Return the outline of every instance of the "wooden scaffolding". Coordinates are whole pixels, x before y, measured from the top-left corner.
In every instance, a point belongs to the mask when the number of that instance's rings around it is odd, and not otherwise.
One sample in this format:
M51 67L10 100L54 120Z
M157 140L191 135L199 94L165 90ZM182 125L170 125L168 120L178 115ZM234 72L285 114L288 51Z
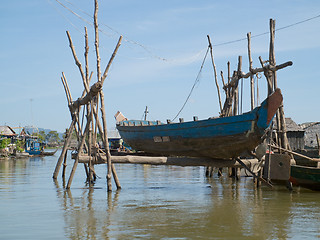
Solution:
M96 177L94 169L94 163L101 163L102 159L108 165L107 176L107 187L108 191L112 191L111 179L113 175L117 189L121 188L114 165L111 162L111 158L108 141L106 116L104 98L102 87L115 56L121 44L122 38L121 35L112 55L103 73L101 72L99 46L98 11L98 0L94 0L94 19L95 41L96 62L97 82L89 87L93 72L89 73L88 55L89 51L88 37L87 28L85 28L85 70L78 58L69 32L67 30L67 35L74 59L76 64L79 69L84 87L83 93L81 97L73 102L65 74L63 72L61 78L65 91L72 120L69 128L67 129L63 148L60 156L57 162L55 170L52 177L56 179L63 162L63 170L62 175L65 176L65 172L67 151L71 140L72 132L76 133L78 142L75 159L66 188L69 189L71 185L79 160L80 155L86 155L89 160L84 166L89 184L93 183ZM79 114L83 106L87 118L81 118L85 124L83 130ZM102 140L102 145L98 144L97 136L98 132ZM101 158L102 154L106 158Z

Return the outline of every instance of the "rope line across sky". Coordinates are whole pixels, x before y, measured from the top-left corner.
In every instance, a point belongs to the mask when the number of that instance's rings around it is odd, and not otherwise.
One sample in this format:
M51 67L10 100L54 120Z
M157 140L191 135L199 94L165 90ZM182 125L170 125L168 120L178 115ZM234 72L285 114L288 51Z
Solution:
M145 51L152 57L158 59L162 61L168 61L168 59L166 58L161 57L154 53L146 46L136 41L129 39L126 35L121 33L117 30L110 26L104 23L100 24L106 27L111 31L113 32L113 34L105 32L104 30L100 28L99 31L105 35L109 37L118 37L122 34L124 41L140 47ZM278 31L296 26L313 20L319 18L320 18L320 14L282 27L275 29L275 31ZM93 24L89 21L82 17L77 13L73 10L58 0L55 0L58 4L75 16L92 27L93 27ZM220 43L214 44L212 44L212 46L217 47L231 44L247 40L246 36L245 38L241 38ZM69 19L58 10L51 2L51 0L47 1L54 7L56 11L66 19L75 29L81 33L81 31L74 25L70 19ZM93 16L81 9L77 6L67 0L64 1L69 4L71 6L78 9L81 12L92 19L93 19ZM263 32L263 33L252 35L251 38L254 38L269 34L269 32ZM199 53L195 54L198 55Z

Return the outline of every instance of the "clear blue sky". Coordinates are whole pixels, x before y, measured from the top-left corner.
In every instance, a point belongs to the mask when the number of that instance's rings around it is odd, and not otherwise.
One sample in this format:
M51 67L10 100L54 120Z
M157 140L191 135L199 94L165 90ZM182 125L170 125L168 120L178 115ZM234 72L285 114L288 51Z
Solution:
M109 130L115 127L114 114L119 110L129 118L141 119L145 106L149 106L149 119L163 121L173 118L182 106L198 74L208 43L205 35L210 34L213 44L218 44L245 38L248 31L255 35L269 31L269 18L276 19L276 29L320 15L320 1L316 0L227 1L191 0L136 1L124 0L114 1L100 0L99 6L100 40L100 53L104 70L119 37L119 32L125 36L104 86L108 126ZM61 72L65 72L72 94L73 99L77 99L83 90L81 78L71 53L65 31L70 31L79 58L83 63L84 43L84 27L88 26L90 43L90 69L95 71L94 33L92 28L93 0L58 0L81 17L76 16L55 0L14 0L2 2L0 6L0 30L1 34L0 55L0 74L1 108L0 125L6 124L13 127L29 125L56 130L62 132L70 125L70 116L64 91L60 78ZM319 59L320 53L320 17L276 32L276 60L278 64L292 60L294 66L278 71L278 84L284 95L284 104L286 117L290 117L298 123L320 120L319 94L320 86ZM216 88L214 82L212 66L208 57L204 66L200 79L188 103L180 115L187 121L196 115L200 119L218 115L219 109ZM247 41L241 41L213 47L217 70L226 73L226 63L230 60L232 69L236 69L238 56L243 55L243 72L248 71ZM252 38L253 67L261 67L258 58L268 59L269 35ZM260 80L261 100L265 97L265 78ZM248 80L244 80L244 95L248 95ZM248 110L249 102L245 102L243 110ZM97 82L95 77L92 82Z

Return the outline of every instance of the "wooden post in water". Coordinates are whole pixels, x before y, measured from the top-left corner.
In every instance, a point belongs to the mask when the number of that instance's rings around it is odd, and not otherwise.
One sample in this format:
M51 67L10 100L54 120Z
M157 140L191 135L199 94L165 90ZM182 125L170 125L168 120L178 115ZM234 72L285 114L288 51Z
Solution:
M317 143L318 151L318 156L320 156L320 141L319 136L320 135L316 134Z

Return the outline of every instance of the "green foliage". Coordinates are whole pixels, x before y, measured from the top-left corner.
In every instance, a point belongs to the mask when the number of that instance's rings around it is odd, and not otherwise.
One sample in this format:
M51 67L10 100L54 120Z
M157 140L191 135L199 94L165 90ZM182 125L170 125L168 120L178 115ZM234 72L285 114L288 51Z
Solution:
M59 142L60 138L59 137L59 133L58 135L57 131L50 131L46 136L46 140L49 142Z
M11 139L7 138L4 138L0 140L0 149L3 149L7 147L9 143L10 144L11 143Z
M17 140L16 143L16 150L19 152L23 152L24 148L23 149L24 143L24 141Z
M46 139L46 135L44 131L41 131L37 134L38 140L40 143L44 143Z

